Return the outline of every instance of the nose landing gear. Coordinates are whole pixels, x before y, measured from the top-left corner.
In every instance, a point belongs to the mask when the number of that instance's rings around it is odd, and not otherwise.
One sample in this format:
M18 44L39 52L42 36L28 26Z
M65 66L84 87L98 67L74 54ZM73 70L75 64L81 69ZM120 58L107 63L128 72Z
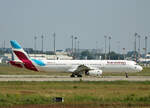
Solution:
M126 78L128 78L128 73L126 71L125 74Z

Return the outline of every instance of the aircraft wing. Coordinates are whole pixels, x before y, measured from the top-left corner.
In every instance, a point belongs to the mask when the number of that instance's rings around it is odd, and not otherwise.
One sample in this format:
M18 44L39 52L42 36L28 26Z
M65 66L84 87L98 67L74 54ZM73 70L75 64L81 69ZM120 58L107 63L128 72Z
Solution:
M71 71L72 73L71 77L75 77L76 74L77 76L78 77L82 77L82 74L93 76L98 76L102 75L102 70L99 69L88 65L77 65L79 66L75 66L70 69L70 73Z
M89 66L83 65L77 65L79 66L75 66L68 70L71 72L75 73L76 74L85 72L85 73L89 71L90 70L97 70L97 68Z
M71 72L75 72L73 71L77 70L78 66L74 66L72 67L67 71Z

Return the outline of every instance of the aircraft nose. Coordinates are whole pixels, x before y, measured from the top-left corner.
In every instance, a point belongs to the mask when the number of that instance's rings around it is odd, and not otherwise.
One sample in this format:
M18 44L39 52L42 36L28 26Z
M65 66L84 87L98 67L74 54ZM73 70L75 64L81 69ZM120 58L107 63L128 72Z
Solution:
M138 71L142 71L143 70L142 66L139 66L137 67Z

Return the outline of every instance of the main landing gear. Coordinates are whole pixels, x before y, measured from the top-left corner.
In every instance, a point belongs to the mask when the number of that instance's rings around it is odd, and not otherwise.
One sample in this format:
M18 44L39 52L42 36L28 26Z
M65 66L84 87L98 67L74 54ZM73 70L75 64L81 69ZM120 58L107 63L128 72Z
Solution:
M75 77L75 75L73 74L71 75L69 76L71 77Z
M73 74L69 76L72 77L76 77L74 76L81 77L83 76L81 74L77 74L76 76L76 74Z

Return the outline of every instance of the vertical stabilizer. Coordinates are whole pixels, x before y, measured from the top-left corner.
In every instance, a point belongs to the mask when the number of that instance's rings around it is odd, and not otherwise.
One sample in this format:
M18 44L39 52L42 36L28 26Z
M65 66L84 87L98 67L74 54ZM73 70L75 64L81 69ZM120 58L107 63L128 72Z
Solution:
M17 58L23 62L24 67L31 70L38 71L34 64L33 65L32 61L28 55L23 49L17 41L13 40L10 41L11 44L13 53L17 56Z

